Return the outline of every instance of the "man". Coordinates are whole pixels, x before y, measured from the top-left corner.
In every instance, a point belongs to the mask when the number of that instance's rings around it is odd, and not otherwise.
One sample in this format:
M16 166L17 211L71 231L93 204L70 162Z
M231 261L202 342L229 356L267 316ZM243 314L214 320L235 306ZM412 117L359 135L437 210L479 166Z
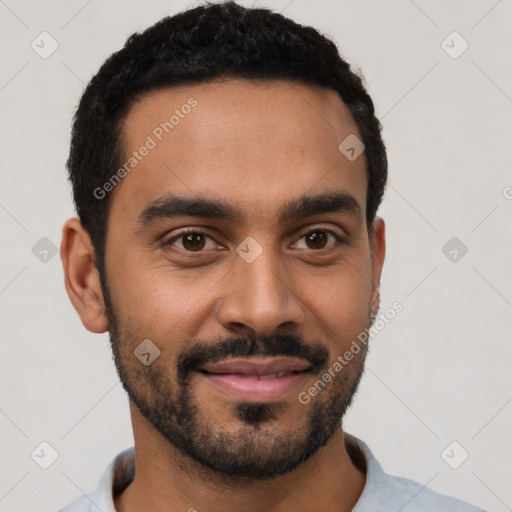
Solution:
M372 511L477 511L476 506L430 491L417 482L385 474L365 443L342 430L342 419L359 385L368 348L366 333L379 313L379 283L385 255L385 225L376 214L383 196L387 175L386 153L372 103L359 78L340 57L334 44L312 28L304 27L266 9L247 9L230 2L204 5L163 20L127 41L126 46L107 60L85 90L74 121L68 168L79 219L70 219L64 226L61 248L66 290L85 327L95 333L109 332L117 371L130 400L135 446L119 454L105 470L95 491L62 509L67 512L98 509L104 512L165 511Z

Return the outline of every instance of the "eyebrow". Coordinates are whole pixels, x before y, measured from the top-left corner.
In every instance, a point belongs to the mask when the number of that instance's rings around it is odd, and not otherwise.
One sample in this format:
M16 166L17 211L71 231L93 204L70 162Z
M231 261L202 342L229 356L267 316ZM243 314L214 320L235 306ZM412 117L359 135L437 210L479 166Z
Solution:
M140 228L146 228L159 221L182 216L199 217L213 219L223 219L238 223L245 219L243 212L236 206L222 199L216 199L200 197L185 197L173 194L167 194L152 202L142 211L138 218L137 222ZM362 210L357 200L351 195L343 191L337 191L316 195L303 195L295 199L289 200L278 210L278 223L285 223L291 220L304 218L323 213L349 213L360 219L362 215Z

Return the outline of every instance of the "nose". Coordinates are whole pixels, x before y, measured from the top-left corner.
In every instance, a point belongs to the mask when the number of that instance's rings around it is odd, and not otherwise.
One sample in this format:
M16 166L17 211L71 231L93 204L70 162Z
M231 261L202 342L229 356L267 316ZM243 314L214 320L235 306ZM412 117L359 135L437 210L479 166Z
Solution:
M290 270L285 269L283 264L278 264L277 258L270 249L265 249L257 259L250 263L240 258L235 261L233 270L229 275L230 284L222 297L218 311L220 321L224 328L236 334L253 337L278 335L284 329L288 332L302 327L304 312L297 285L298 275L294 276Z

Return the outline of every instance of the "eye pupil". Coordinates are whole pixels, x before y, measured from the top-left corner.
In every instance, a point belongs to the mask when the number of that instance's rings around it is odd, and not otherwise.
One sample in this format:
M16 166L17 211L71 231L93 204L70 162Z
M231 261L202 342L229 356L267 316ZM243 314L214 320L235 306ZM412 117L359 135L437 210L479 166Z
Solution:
M306 237L307 243L312 242L313 246L313 248L322 248L324 247L327 240L327 238L324 232L322 231L315 231L311 233Z
M201 250L204 246L204 238L201 234L197 233L190 233L185 235L183 239L183 245L186 249L191 250Z
M199 232L191 232L182 235L181 238L184 249L194 252L199 252L205 247L205 236ZM307 247L314 249L323 249L326 245L328 241L328 237L326 232L322 230L318 230L308 233L305 237Z

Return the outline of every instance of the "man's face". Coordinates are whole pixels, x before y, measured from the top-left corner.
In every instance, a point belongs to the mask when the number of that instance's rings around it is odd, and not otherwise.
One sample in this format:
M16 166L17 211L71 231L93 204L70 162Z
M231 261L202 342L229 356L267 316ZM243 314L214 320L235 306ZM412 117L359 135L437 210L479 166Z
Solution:
M298 399L299 393L309 390L372 322L384 253L372 260L365 216L367 180L364 154L352 161L338 150L338 145L352 133L361 138L349 111L335 92L279 82L265 85L233 81L172 88L146 94L130 109L123 126L124 154L127 160L137 151L138 162L112 193L105 256L105 300L114 355L120 377L143 422L147 421L171 444L206 467L233 478L262 479L288 472L310 457L332 437L358 386L367 352L365 347L306 405ZM173 202L175 198L222 202L232 217L220 208L204 208L196 202L187 213L186 204ZM161 352L151 364L144 364L156 354L146 340L141 360L133 352L148 338ZM256 374L275 373L281 368L287 374L261 379ZM175 113L172 128L162 126ZM276 367L257 366L264 362L279 363ZM241 363L234 366L213 365L220 362ZM300 203L305 196L320 198ZM383 222L377 229L383 236Z

